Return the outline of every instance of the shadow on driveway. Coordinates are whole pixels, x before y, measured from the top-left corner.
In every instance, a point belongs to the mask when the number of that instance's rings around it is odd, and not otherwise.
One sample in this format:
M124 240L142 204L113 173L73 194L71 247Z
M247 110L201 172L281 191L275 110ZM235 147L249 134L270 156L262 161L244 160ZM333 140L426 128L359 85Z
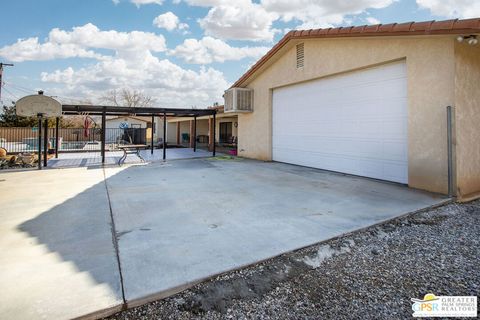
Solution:
M63 319L76 317L105 309L118 310L123 302L120 276L112 233L109 203L105 183L108 187L116 230L126 300L131 306L172 294L208 277L247 265L412 211L440 203L443 199L438 196L393 184L283 164L246 160L195 159L137 166L113 167L87 170L83 168L5 174L5 182L0 182L0 191L8 197L1 215L0 249L6 254L1 258L0 283L3 291L0 295L0 313L10 318L28 319L45 317Z

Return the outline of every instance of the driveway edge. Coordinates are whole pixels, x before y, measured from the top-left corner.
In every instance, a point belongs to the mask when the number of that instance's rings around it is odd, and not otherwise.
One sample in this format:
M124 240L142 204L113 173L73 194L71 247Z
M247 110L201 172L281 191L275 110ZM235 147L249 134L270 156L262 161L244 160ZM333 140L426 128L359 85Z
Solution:
M358 232L387 223L402 219L409 216L441 207L450 203L454 202L454 198L448 198L440 202L417 210L408 212L392 218L385 219L371 225L357 229L314 243L291 250L257 261L253 263L249 263L218 273L186 283L183 285L171 288L154 294L148 295L144 297L126 301L126 309L130 309L136 307L158 300L164 299L168 297L189 289L198 284L228 273L243 269L247 267L262 263L269 260L300 250L313 246L320 245L325 242L345 237Z

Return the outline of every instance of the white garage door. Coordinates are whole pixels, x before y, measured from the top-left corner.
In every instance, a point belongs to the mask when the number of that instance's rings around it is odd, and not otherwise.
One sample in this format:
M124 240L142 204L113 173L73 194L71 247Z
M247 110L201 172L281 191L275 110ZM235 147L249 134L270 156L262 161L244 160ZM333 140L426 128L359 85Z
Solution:
M408 183L407 126L407 83L405 62L390 64L277 89L273 90L273 160L288 163L403 183Z

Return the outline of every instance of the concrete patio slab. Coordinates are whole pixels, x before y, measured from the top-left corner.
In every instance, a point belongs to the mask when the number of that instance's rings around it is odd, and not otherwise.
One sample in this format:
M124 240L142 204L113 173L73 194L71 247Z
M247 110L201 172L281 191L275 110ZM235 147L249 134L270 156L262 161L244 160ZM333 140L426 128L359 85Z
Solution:
M267 163L245 159L201 158L99 169L90 167L50 170L0 173L0 192L2 203L0 230L0 315L8 319L68 319L88 315L95 317L121 309L123 302L121 272L126 299L130 306L169 295L211 276L247 265L412 211L443 202L443 197L411 189L404 186L279 163ZM120 267L115 249L114 239L118 242ZM113 237L110 204L116 230Z
M116 225L126 298L131 306L171 294L205 278L250 264L413 211L440 203L446 199L439 196L411 189L400 185L279 163L267 163L250 160L238 160L196 159L129 167L125 170L113 167L106 169L108 177L107 181Z
M103 172L101 169L91 170L84 168L65 170L52 170L0 173L0 193L1 197L0 228L0 319L70 319L109 308L118 309L123 302L118 265L112 239L111 222Z
M102 165L100 152L71 152L69 153L60 153L58 158L53 158L48 161L48 168L92 167L98 167ZM190 148L170 148L166 150L166 156L167 160L187 159L192 158L211 157L213 153L198 148L195 152ZM150 150L141 150L140 154L145 162L154 162L163 161L163 149L154 149L154 153L152 155ZM106 154L105 165L116 165L123 155L123 151L108 151ZM144 161L134 154L129 154L126 159L125 164L130 164L141 163Z

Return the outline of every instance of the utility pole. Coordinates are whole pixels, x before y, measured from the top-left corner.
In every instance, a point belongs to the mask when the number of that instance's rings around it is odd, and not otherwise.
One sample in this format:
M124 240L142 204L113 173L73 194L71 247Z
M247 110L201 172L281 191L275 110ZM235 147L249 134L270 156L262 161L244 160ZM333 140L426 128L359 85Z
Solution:
M0 63L0 102L1 100L1 89L3 85L2 75L3 73L3 67L6 66L15 66L12 64L4 63Z

